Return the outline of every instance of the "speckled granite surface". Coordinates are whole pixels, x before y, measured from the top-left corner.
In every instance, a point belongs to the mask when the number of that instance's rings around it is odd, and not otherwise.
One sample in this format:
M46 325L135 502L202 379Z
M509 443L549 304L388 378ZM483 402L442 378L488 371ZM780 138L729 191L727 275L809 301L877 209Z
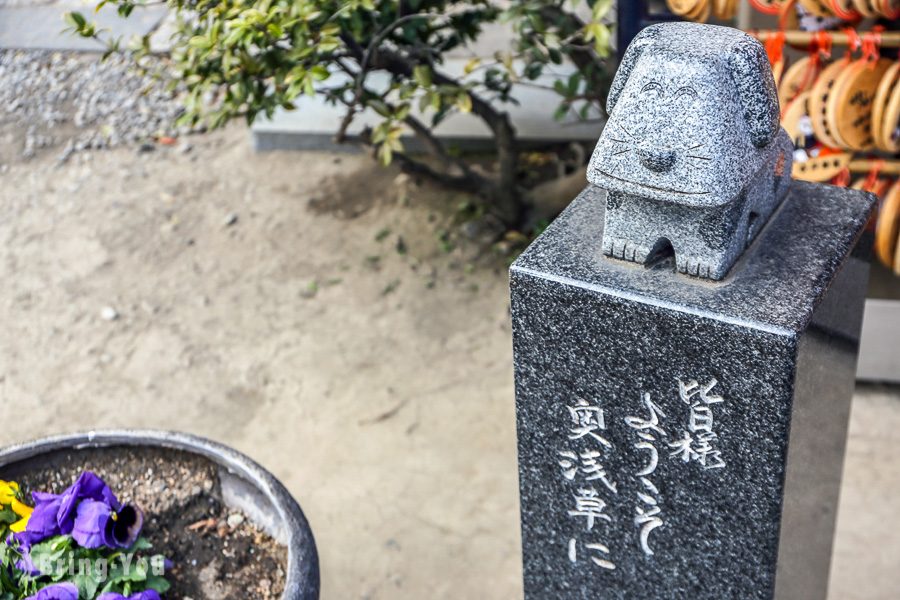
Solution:
M512 266L511 275L525 587L527 598L751 598L824 597L858 334L868 265L857 244L872 207L869 195L795 181L791 194L723 282L709 282L675 273L671 262L650 269L603 256L604 191L590 186Z

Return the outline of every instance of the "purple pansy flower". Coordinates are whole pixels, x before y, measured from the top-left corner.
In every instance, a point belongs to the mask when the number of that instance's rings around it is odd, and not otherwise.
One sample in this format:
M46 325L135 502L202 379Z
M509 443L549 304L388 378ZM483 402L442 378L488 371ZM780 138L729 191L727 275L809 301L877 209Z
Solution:
M116 512L106 503L94 500L86 499L79 503L72 533L73 537L78 544L85 548L97 548L105 546L112 548L127 548L134 544L140 533L143 523L143 513L138 509L130 505L126 505Z
M105 503L94 500L82 500L78 506L71 534L74 539L81 547L93 549L105 546L112 546L109 532L112 528L110 524L113 514L111 508Z
M143 523L143 515L139 509L130 505L122 506L105 482L92 472L83 472L74 484L59 495L37 492L31 494L36 506L22 535L16 538L20 544L29 546L57 535L72 535L76 542L84 548L98 548L104 546L115 548L128 548L135 542L140 533Z
M26 532L10 533L5 542L7 546L14 546L22 556L16 563L16 568L28 575L33 576L39 576L41 573L34 564L30 555L31 545L28 541Z
M91 472L84 472L79 477L76 482L60 495L61 503L58 510L57 521L62 534L68 534L73 531L76 513L80 501L89 499L107 504L114 510L118 511L120 507L118 500L103 480Z
M53 494L34 492L32 497L35 504L35 508L22 535L16 538L30 544L37 543L43 540L61 533L57 519L57 515L62 502L61 497Z
M60 583L48 586L38 591L38 593L27 598L24 600L78 600L79 596L77 587L71 583Z
M161 600L160 594L154 590L146 590L144 591L135 593L127 597L118 593L109 592L101 594L96 600Z

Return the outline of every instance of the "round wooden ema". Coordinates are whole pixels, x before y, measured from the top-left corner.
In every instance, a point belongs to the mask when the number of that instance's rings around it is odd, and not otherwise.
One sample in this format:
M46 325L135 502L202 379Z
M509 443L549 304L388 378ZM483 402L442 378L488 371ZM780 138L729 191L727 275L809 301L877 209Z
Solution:
M856 10L866 17L875 17L879 16L877 10L872 6L872 2L869 0L852 0L853 5Z
M667 5L673 14L680 16L685 16L696 9L696 8L703 0L667 0Z
M696 6L692 11L685 15L685 18L697 22L701 22L705 23L709 18L712 8L712 0L700 0Z
M856 20L861 16L859 12L855 10L852 0L827 0L828 7L835 16L844 20Z
M896 85L890 95L890 98L884 111L881 138L884 144L884 150L894 153L900 152L900 85Z
M799 0L799 4L809 13L815 16L826 18L834 16L822 0Z
M898 240L900 236L900 182L895 182L880 206L876 228L874 245L875 253L881 262L890 268L893 268L895 259Z
M876 0L878 11L881 15L888 19L894 20L895 19L900 18L900 0Z
M855 62L837 79L833 92L829 96L826 108L826 117L832 137L839 142L843 142L842 146L858 151L868 150L874 147L874 141L872 133L872 102L882 78L893 62L887 59L881 59L873 63L864 59Z
M780 82L784 73L786 65L786 57L783 53L780 59L776 62L771 65L773 77L776 85L776 88L780 88Z
M900 80L900 62L895 62L884 74L878 87L872 103L872 117L871 122L873 139L877 149L888 151L887 143L883 136L885 113L893 91Z
M893 270L896 275L900 276L900 239L898 239L897 247L896 247L893 266Z
M810 94L809 92L802 92L787 105L781 119L782 126L796 146L804 146L796 141L806 137L801 130L801 120L808 115L808 101Z
M724 20L730 20L735 18L739 9L740 0L727 0L725 3L725 7L720 18Z
M734 14L729 11L733 5L733 0L712 0L712 13L717 19L726 20L733 18Z
M777 15L782 5L785 0L750 0L750 4L759 11L769 15Z
M848 153L839 153L811 158L804 162L794 161L792 169L792 177L801 180L815 182L825 182L829 181L838 175L844 168L848 167L853 156Z
M781 107L785 107L799 94L811 88L817 78L819 69L816 62L811 57L807 56L802 58L790 66L784 74L779 85L779 99Z
M837 124L838 113L843 110L842 106L836 99L842 96L849 83L854 72L864 65L865 60L857 60L849 63L846 68L839 73L828 95L825 108L825 120L827 127L828 134L836 143L838 147L845 149L851 149L849 145L842 136Z
M833 148L841 146L832 136L826 118L826 110L827 102L832 91L836 80L849 64L846 60L839 60L827 66L820 74L811 91L808 104L811 121L816 138L822 143Z

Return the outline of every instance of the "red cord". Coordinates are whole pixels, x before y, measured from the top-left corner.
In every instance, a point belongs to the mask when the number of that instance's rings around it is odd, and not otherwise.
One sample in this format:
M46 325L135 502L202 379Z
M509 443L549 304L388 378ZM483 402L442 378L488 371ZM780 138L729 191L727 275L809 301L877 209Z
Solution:
M849 167L845 167L832 179L832 184L839 187L846 187L849 185L851 178Z
M867 176L864 185L864 189L867 191L873 191L878 180L878 175L885 165L885 161L882 159L878 159L873 162L872 166Z

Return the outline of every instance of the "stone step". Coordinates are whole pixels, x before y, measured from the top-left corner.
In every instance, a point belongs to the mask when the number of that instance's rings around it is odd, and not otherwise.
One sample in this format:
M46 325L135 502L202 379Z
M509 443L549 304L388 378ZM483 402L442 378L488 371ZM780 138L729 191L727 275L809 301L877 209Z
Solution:
M64 15L71 11L77 11L96 22L98 27L106 30L103 35L121 36L127 40L133 36L142 36L155 31L168 13L165 6L153 6L135 10L128 19L120 18L112 7L105 7L95 14L93 6L74 2L64 2L60 4L0 7L0 49L24 49L70 51L103 51L104 47L95 40L82 38L67 30L68 26L64 20Z

